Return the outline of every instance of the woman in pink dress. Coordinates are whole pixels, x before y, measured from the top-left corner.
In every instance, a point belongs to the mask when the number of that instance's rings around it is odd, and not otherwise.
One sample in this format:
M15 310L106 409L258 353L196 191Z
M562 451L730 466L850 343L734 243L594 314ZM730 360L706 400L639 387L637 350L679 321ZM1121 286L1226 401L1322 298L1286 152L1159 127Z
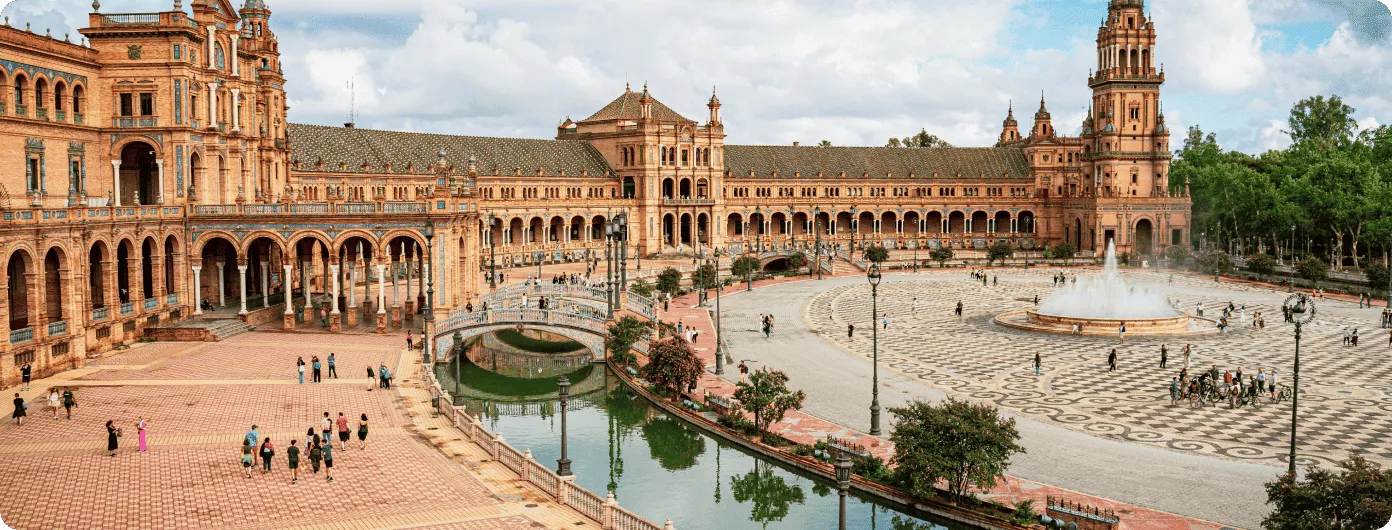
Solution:
M138 452L146 452L147 448L146 435L146 422L141 416L137 424L138 436Z

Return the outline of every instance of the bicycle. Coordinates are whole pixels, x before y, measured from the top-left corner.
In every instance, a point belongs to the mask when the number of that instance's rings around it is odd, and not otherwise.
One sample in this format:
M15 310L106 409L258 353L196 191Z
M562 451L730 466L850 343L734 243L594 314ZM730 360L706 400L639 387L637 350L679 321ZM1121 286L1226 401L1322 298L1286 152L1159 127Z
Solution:
M1278 385L1278 390L1275 397L1272 401L1272 403L1280 403L1291 400L1293 396L1293 392L1291 388L1285 385Z

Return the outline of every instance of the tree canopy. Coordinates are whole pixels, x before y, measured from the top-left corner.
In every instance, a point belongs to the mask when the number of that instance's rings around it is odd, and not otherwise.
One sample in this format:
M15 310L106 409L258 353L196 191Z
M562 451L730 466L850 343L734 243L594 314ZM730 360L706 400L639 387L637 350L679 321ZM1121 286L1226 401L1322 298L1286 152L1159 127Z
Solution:
M954 146L934 135L927 133L925 128L918 133L904 138L890 138L885 147L931 148L950 148Z
M734 396L739 402L742 408L754 416L756 430L762 432L771 424L782 420L787 410L800 408L805 398L804 391L792 391L787 388L788 376L782 371L763 368L749 374L748 380L738 383Z
M1274 506L1272 512L1263 519L1262 526L1269 530L1356 530L1380 528L1392 517L1392 474L1384 472L1375 464L1369 463L1361 456L1356 455L1340 464L1341 471L1336 472L1316 466L1310 466L1302 482L1285 473L1275 480L1265 485L1268 497L1267 503Z
M1019 436L1014 420L1001 418L993 406L960 401L950 398L947 402L937 405L915 400L906 407L888 409L895 417L894 430L890 437L896 448L892 461L896 464L895 478L902 488L921 497L934 497L939 480L946 482L950 493L959 498L966 495L969 484L974 484L983 489L989 489L1003 476L1013 454L1026 451L1018 444Z

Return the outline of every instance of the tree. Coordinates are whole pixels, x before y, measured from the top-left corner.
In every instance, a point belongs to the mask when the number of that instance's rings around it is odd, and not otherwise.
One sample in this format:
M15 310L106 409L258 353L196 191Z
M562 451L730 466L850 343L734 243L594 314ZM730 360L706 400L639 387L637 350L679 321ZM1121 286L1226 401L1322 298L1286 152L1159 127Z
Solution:
M1013 256L1014 250L1010 243L1004 240L1000 240L990 247L987 252L988 266L999 260L1004 265L1005 260Z
M930 258L938 263L940 268L944 267L946 261L953 259L954 255L954 251L950 247L945 246L932 250L930 254Z
M1166 255L1170 262L1171 266L1178 267L1183 266L1187 261L1190 255L1190 251L1187 246L1179 245L1171 246L1166 249Z
M748 380L738 383L734 396L740 403L740 407L753 415L756 430L763 433L768 425L782 420L787 410L800 408L805 398L804 391L791 391L787 388L788 376L782 371L763 368L750 374Z
M902 488L920 497L932 497L936 492L936 485L940 480L946 483L951 494L960 499L966 495L968 485L973 484L984 490L993 487L1004 474L1012 455L1026 451L1018 443L1019 435L1013 419L1001 418L994 406L958 401L951 398L938 406L915 400L907 407L889 409L896 418L891 440L895 443L895 478Z
M919 133L902 139L894 138L890 138L887 143L886 147L928 148L950 148L954 146L934 135L927 133L926 129L922 129Z
M649 382L670 392L675 400L684 390L694 385L704 371L704 364L691 347L690 343L678 337L670 337L651 343L649 350L649 362L641 369L642 377Z
M1375 289L1388 289L1389 273L1388 268L1383 264L1379 263L1371 265L1364 270L1364 274L1368 281L1370 286Z
M669 294L676 294L680 289L680 283L682 278L682 274L678 269L671 267L667 267L658 274L656 286L657 290Z
M788 270L795 272L807 266L808 264L806 257L800 253L793 253L787 258L786 262Z
M1050 254L1054 259L1064 259L1067 263L1074 257L1076 250L1074 246L1070 243L1064 242L1060 242L1051 249Z
M816 145L819 147L832 147L832 143L828 140L822 140Z
M692 272L692 281L693 285L700 289L708 289L715 288L716 284L717 272L715 265L709 264L705 264L700 266L697 270Z
M633 344L644 338L648 337L651 333L650 324L631 316L626 316L608 327L608 335L605 339L605 349L611 361L620 365L630 365L635 362L636 358L632 351Z
M1356 109L1344 103L1337 94L1326 99L1322 94L1299 100L1291 110L1288 122L1290 128L1289 134L1296 147L1310 147L1322 150L1349 145L1358 127L1353 117Z
M1297 267L1296 272L1300 277L1317 285L1327 279L1328 275L1328 265L1318 258L1311 256L1302 260Z
M1276 271L1276 261L1274 257L1266 254L1259 254L1246 259L1246 265L1249 270L1257 274L1259 278L1265 278L1274 275Z
M872 245L864 249L863 254L864 259L873 263L882 263L889 258L889 251L882 246L878 245Z
M1392 474L1384 472L1375 464L1367 462L1362 456L1355 455L1340 464L1341 471L1336 472L1316 466L1309 467L1304 481L1299 481L1289 474L1283 473L1275 480L1265 485L1268 497L1267 503L1275 508L1263 519L1262 526L1268 530L1305 530L1309 529L1356 530L1380 528L1392 517Z
M753 273L761 269L761 264L758 258L750 255L745 255L737 258L731 263L731 271L734 276L741 277L747 277Z
M656 289L653 285L645 279L639 278L632 283L629 288L630 292L637 294L646 298L651 297L653 293Z
M1230 274L1234 268L1230 255L1225 252L1216 250L1209 250L1198 255L1196 259L1196 263L1201 272L1208 274Z

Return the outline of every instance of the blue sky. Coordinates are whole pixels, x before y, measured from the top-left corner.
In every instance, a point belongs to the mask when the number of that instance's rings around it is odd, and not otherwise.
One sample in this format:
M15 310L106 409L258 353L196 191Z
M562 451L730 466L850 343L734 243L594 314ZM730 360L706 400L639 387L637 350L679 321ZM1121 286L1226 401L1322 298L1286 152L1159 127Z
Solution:
M348 119L348 80L357 87L358 125L363 127L493 136L551 137L564 117L583 118L620 94L627 79L637 90L646 80L655 96L687 117L703 121L712 85L719 91L729 142L751 144L830 141L838 145L882 145L888 136L904 136L923 128L960 146L988 145L994 142L1010 100L1026 126L1044 92L1057 129L1076 134L1089 98L1085 79L1095 62L1096 25L1105 17L1107 0L707 0L700 3L653 0L266 0L281 44L294 121L337 125ZM1339 94L1357 108L1360 125L1371 126L1392 121L1392 14L1376 0L1151 0L1146 3L1158 28L1157 60L1164 64L1169 82L1162 88L1167 120L1177 135L1193 123L1218 134L1225 147L1255 153L1288 144L1282 128L1292 103L1315 94ZM2 11L16 27L28 21L37 33L50 26L59 36L86 22L90 0L15 0ZM105 0L103 13L168 10L173 0Z

